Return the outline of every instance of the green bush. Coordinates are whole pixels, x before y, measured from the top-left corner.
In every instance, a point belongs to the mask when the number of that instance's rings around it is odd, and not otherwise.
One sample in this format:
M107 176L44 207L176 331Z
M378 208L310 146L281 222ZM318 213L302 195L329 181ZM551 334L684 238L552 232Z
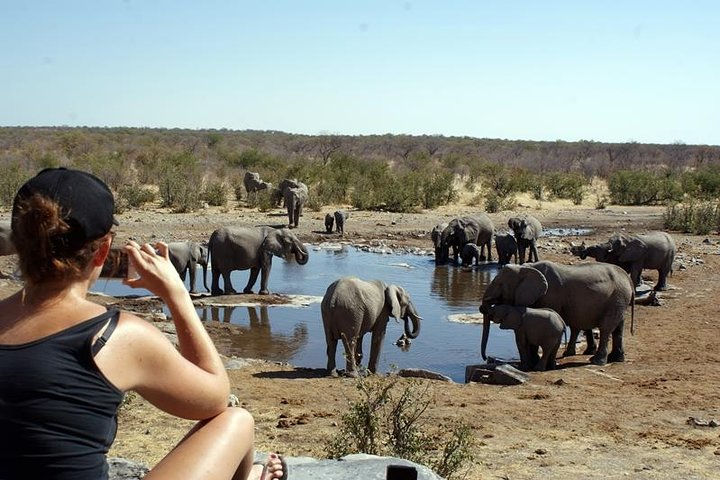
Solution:
M206 184L202 194L202 199L212 206L226 206L228 198L228 186L222 181L211 181Z
M698 202L690 200L685 203L674 203L668 205L663 215L664 225L665 229L700 235L703 235L720 230L720 203L704 201Z
M687 172L683 175L681 180L682 184L682 189L684 193L693 197L705 200L711 200L720 198L720 166L716 165L711 165L706 167L698 169L695 171Z
M117 196L119 205L125 208L137 208L147 203L155 201L157 196L155 191L150 187L144 186L137 184L131 184L121 187L118 191Z
M682 188L678 180L671 175L642 170L619 170L611 175L608 182L611 202L620 205L645 205L662 203L670 201L679 201L682 197Z
M359 392L359 399L349 402L349 411L342 416L338 432L326 445L327 458L337 458L354 453L363 453L375 455L395 456L426 465L445 478L450 479L455 475L470 468L473 462L471 451L474 442L471 429L467 424L459 423L429 427L423 417L434 401L430 392L430 384L415 380L404 380L397 377L362 377L357 380L356 387Z
M15 161L16 162L11 162L3 166L3 172L0 176L0 205L11 207L15 196L20 187L31 177L31 173L25 170L19 162Z
M196 158L187 152L170 156L161 163L158 180L162 206L172 208L174 212L180 213L192 211L200 207L201 201L201 192L198 185L202 178L200 166Z
M580 205L584 197L584 190L587 180L582 174L575 172L553 172L545 176L545 186L554 198L571 200L576 205Z
M484 203L483 203L485 211L489 213L496 213L503 210L513 210L517 206L517 202L514 196L510 195L504 197L499 195L494 191L489 191L484 196Z

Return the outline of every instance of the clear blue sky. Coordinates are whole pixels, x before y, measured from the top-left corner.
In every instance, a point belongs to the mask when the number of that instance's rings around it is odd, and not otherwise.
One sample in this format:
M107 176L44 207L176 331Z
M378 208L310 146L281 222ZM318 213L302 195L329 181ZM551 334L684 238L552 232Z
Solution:
M611 0L377 1L323 0L248 1L184 0L0 0L0 126L109 126L254 129L313 134L425 134L535 140L591 140L613 142L720 144L720 1Z

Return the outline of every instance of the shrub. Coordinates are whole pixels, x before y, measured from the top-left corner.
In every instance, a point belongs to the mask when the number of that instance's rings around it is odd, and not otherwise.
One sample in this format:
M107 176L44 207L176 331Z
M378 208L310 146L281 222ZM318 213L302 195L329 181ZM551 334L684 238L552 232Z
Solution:
M518 205L514 196L508 196L502 197L493 191L489 191L484 196L484 208L487 213L496 213L503 210L512 210Z
M608 184L612 203L620 205L644 205L662 203L668 201L677 201L682 198L682 189L678 181L670 175L660 174L651 171L637 170L620 170L611 175Z
M150 187L137 184L131 184L121 187L118 191L118 204L126 208L137 208L147 203L155 201L157 196L155 191Z
M158 182L163 206L172 208L175 212L180 213L192 211L200 207L200 191L197 185L201 178L201 171L197 159L189 153L182 153L171 156L163 161L160 168Z
M202 193L202 199L212 206L223 206L227 205L228 187L223 181L212 181L207 183Z
M18 190L32 175L22 167L20 163L16 161L3 166L3 173L0 177L0 205L6 206L10 207Z
M720 198L720 166L716 165L711 165L692 172L688 172L683 175L681 180L683 192L693 197L705 200L710 200Z
M582 203L584 195L584 187L588 182L582 174L575 172L554 172L546 175L544 183L551 195L555 198L572 200L573 204L578 205Z
M703 235L720 230L720 203L715 203L704 201L698 202L690 200L685 203L676 203L668 205L663 215L664 227L669 230L681 231L687 233L691 233L699 235Z
M464 467L469 468L473 461L470 451L473 445L472 431L468 425L461 423L446 425L439 425L432 429L426 425L423 418L425 413L434 401L430 392L430 384L414 380L403 380L396 377L362 377L357 380L356 386L360 394L359 399L349 402L349 411L342 416L338 433L326 445L326 452L329 458L337 458L353 453L364 453L376 455L396 456L427 465L443 477L450 479Z

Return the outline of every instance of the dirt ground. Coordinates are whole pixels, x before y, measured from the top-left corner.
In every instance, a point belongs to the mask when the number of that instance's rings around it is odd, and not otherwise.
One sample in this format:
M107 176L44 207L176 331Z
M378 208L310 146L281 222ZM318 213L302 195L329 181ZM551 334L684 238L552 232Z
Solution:
M720 325L717 303L704 301L720 290L720 237L673 234L678 246L678 266L669 280L670 290L661 294L662 306L635 306L636 335L631 336L626 325L626 362L602 367L589 366L585 355L560 360L560 370L531 373L528 384L508 387L479 384L449 384L428 380L436 404L427 412L429 425L441 425L460 418L472 423L476 444L473 465L468 465L467 479L601 478L666 479L708 479L720 476L720 429L703 423L720 418L720 353L717 347ZM257 425L257 449L289 455L323 457L323 443L333 435L349 400L357 393L352 379L324 377L321 372L281 364L256 361L246 368L230 371L234 392L255 417ZM233 206L222 209L206 209L192 214L174 214L156 208L119 214L118 241L131 237L143 241L192 239L204 240L220 225L282 225L286 218L279 209L268 214ZM610 207L598 211L591 205L576 207L566 203L544 204L521 200L517 210L534 214L546 228L587 227L594 229L585 241L603 240L620 228L634 233L662 228L662 207ZM130 396L120 415L118 436L110 454L153 464L169 450L192 424L163 414L136 396ZM345 240L358 243L376 241L392 246L415 246L430 248L429 232L436 222L479 210L462 204L417 214L397 214L381 212L352 212L347 222ZM303 241L314 243L336 238L322 233L326 208L321 212L306 211L296 232ZM542 258L565 263L577 263L564 242L540 239ZM21 285L7 278L0 280L0 294L7 295ZM510 211L491 215L497 227L503 229ZM225 335L232 326L207 325L212 335ZM0 270L6 273L12 270L13 257L0 258ZM645 271L646 279L655 281L657 272Z

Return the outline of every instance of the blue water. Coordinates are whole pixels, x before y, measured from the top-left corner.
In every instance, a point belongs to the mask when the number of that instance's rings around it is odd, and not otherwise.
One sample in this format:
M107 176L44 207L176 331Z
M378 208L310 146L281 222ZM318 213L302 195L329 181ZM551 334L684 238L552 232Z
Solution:
M310 262L303 266L274 257L268 288L274 293L322 297L328 285L342 276L351 275L369 280L376 279L402 286L409 292L418 311L423 318L421 333L406 352L393 344L402 333L402 323L389 322L378 369L383 372L404 368L421 368L436 371L462 383L466 365L483 363L480 353L481 324L458 323L449 320L448 316L460 314L477 314L480 300L487 285L497 272L497 264L489 263L471 268L455 266L435 266L433 256L371 253L347 245L337 252L310 246ZM238 333L219 340L219 348L238 356L280 361L303 367L324 368L326 364L325 343L319 301L304 307L271 306L267 307L198 307L199 316L205 321L228 322L240 327ZM493 325L487 354L502 358L516 358L517 353L512 332L500 330ZM93 289L114 295L148 294L127 288L118 282L100 279ZM247 281L249 271L235 271L231 277L236 290L241 291ZM338 343L337 368L344 368L343 347ZM370 352L370 335L366 335L364 342L365 364ZM198 290L202 292L201 271L198 271Z

